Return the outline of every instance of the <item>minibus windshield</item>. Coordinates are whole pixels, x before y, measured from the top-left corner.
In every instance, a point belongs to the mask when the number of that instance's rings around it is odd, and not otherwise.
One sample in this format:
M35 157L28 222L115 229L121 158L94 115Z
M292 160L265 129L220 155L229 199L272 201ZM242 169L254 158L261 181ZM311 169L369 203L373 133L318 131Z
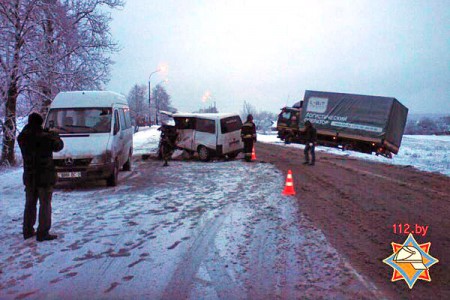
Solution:
M45 128L51 129L63 134L66 133L106 133L111 131L112 108L56 108L49 111L46 123Z

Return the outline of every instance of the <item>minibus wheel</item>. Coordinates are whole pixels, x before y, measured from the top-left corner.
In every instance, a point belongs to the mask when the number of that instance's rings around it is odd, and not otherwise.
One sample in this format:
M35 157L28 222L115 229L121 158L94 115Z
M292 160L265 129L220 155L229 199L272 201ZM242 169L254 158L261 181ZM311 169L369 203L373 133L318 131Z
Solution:
M227 155L228 159L235 159L239 153L237 152L233 152L235 153L228 153Z
M132 152L131 148L129 154L128 159L123 166L123 171L130 171L131 169Z
M208 161L210 158L210 154L208 149L204 146L199 146L198 151L198 153L200 160L204 161Z
M119 169L119 164L117 158L115 161L113 173L108 179L107 177L107 185L110 186L117 186L118 181Z

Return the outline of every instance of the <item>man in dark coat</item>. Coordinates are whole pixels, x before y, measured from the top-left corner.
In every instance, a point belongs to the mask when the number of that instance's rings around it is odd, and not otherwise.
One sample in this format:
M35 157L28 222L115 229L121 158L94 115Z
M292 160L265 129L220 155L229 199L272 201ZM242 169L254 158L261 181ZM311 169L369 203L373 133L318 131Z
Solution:
M304 164L314 165L315 163L315 147L317 140L317 132L310 121L306 121L305 124L305 129L306 145L304 150L305 160ZM311 154L311 161L310 163L309 156L309 151Z
M56 172L53 160L53 152L57 152L63 149L64 144L57 133L46 131L42 129L43 119L38 113L32 113L28 119L28 123L24 128L18 137L18 142L22 153L24 170L23 177L23 182L25 186L26 198L23 226L23 238L27 239L35 235L34 225L36 222L37 208L37 202L39 198L39 224L36 237L37 241L53 240L58 237L49 233L51 226L51 203L53 188L56 182Z
M250 113L247 117L247 120L243 125L241 129L241 136L242 140L244 143L244 150L245 160L250 163L252 154L254 142L256 142L256 127L254 123L253 122L253 117Z
M168 161L171 157L173 153L176 149L176 142L178 135L175 126L167 125L163 124L158 130L162 131L161 132L159 146L159 155L165 162L163 166L168 166Z

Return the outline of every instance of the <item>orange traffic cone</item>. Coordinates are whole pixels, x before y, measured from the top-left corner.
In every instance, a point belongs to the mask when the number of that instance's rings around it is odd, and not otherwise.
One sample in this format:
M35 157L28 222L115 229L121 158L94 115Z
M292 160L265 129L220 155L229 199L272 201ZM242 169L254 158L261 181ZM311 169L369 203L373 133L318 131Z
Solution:
M256 160L257 158L256 157L255 148L253 145L251 160Z
M284 195L295 195L295 192L293 184L293 179L291 170L289 170L287 175L286 184L285 182L285 187L282 193Z

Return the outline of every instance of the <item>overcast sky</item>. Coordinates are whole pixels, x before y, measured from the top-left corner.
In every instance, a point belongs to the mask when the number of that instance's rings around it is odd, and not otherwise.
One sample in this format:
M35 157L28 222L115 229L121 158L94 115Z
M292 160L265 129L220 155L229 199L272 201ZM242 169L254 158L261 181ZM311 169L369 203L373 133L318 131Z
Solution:
M112 33L123 49L113 58L116 62L112 69L112 77L107 89L127 94L134 84L148 84L148 76L162 64L168 65L167 76L159 72L151 77L153 87L167 77L170 81L165 85L175 107L182 111L192 111L209 106L210 102L202 103L202 96L210 91L210 101L216 101L220 112L240 112L244 99L260 109L278 113L281 107L303 99L305 89L396 97L414 113L450 113L450 4L449 0L435 1L394 0L380 1L282 1L246 1L132 0L128 0L124 10L113 12Z

